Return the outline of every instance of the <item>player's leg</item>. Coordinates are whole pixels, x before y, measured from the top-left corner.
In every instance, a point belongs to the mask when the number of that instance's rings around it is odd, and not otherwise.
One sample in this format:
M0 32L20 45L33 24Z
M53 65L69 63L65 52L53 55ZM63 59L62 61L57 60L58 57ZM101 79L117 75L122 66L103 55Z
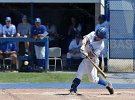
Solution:
M37 62L37 66L42 69L44 68L45 62L45 47L43 47L35 46L35 50Z
M29 51L29 42L25 42L25 51L28 55Z
M78 76L72 81L72 83L71 87L70 92L72 92L76 93L77 92L77 88L81 81L84 73L86 69L85 68L85 59L83 59L83 60L80 64L76 75Z
M94 83L95 83L105 86L108 90L110 94L113 94L114 92L114 90L111 83L106 81L107 80L103 80L103 79L98 77L97 74L97 69L93 66L94 65L89 62L87 66L86 67L87 72L90 83L92 81Z
M17 59L17 54L15 53L10 55L11 59L11 69L16 70L17 70L17 65L16 67Z

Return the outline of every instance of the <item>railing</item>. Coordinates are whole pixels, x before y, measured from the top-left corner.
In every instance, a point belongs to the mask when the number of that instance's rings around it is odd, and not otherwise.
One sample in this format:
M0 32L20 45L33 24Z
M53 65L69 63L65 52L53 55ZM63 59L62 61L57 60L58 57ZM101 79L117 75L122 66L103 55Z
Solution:
M20 37L19 38L15 37L9 37L3 38L5 37L0 37L0 41L8 41L21 42L45 42L45 65L44 70L47 71L49 67L48 53L49 42L48 41L48 36L44 38L44 39L36 41L32 41L34 40L32 38L28 38ZM31 56L32 56L32 55L31 54Z

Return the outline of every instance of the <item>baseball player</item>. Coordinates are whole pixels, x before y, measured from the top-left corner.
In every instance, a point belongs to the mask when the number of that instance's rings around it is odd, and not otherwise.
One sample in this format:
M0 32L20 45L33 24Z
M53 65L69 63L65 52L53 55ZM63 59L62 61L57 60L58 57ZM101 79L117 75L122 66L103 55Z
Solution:
M3 27L3 37L13 37L16 33L16 29L15 25L11 24L11 17L6 17L5 21L5 25Z
M18 24L17 29L17 33L18 31L17 36L18 37L26 37L26 38L30 36L31 25L32 24L28 23L27 19L28 20L26 15L23 15L22 18L22 22ZM19 54L25 54L23 53L28 54L29 48L29 42L24 42L26 43L22 42L19 42L19 47L20 49L19 52L20 50ZM25 51L25 52L24 53L24 51Z
M97 65L99 61L98 60L98 56L99 56L101 51L103 50L104 46L104 42L103 40L106 36L106 28L99 28L95 33L94 31L85 36L84 37L83 42L82 40L82 45L80 49L81 53L86 55L90 57L92 59L93 63L94 61ZM77 92L77 88L80 83L82 79L83 74L86 72L88 76L89 81L95 83L105 86L108 90L110 94L114 94L114 90L111 83L106 81L101 78L100 79L97 75L97 70L89 60L87 57L85 58L84 58L79 66L78 70L76 75L77 75L75 79L73 81L71 86L70 93L75 93Z
M96 25L95 30L96 31L101 27L105 27L107 30L107 38L104 39L105 46L103 50L101 52L99 58L99 66L102 70L102 56L104 59L104 72L108 72L108 46L109 32L109 23L106 19L106 16L104 15L100 15L98 19L99 23L99 24Z
M16 70L17 68L16 69L17 56L18 48L15 42L3 42L1 45L2 50L1 48L1 54L2 54L4 58L9 58L11 61L11 68L12 70Z
M67 52L67 65L69 70L70 70L71 64L71 58L83 58L83 56L81 52L80 53L80 48L82 44L81 34L80 36L80 34L76 34L75 37L75 39L74 39L70 42L68 54Z
M43 25L41 25L41 19L40 18L36 18L35 21L35 25L32 27L31 32L31 38L32 36L33 40L35 40L35 41L39 39L44 39L42 38L46 37L47 33L48 34L46 30L46 27ZM38 68L43 69L45 64L45 43L43 42L35 42L35 46L34 44L36 56L38 67Z

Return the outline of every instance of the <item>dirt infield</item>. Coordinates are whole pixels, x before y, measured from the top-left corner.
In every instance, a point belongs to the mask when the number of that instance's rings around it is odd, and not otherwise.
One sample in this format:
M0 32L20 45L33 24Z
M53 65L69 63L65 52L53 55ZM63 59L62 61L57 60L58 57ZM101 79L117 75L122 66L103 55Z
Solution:
M109 95L108 91L104 89L78 89L79 94L77 95L68 95L68 90L66 89L1 89L0 92L0 99L3 100L134 100L135 98L135 89L117 89L115 90L115 94L113 95Z

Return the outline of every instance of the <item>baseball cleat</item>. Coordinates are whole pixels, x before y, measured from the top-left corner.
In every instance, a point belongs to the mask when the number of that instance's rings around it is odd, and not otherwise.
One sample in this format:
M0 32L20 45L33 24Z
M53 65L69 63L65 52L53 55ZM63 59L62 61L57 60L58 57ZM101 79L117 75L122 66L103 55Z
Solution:
M68 94L72 94L72 95L77 93L77 89L70 88L72 89L68 90L71 92Z
M113 93L114 95L114 90L111 83L109 82L108 81L108 86L106 88L112 96Z

